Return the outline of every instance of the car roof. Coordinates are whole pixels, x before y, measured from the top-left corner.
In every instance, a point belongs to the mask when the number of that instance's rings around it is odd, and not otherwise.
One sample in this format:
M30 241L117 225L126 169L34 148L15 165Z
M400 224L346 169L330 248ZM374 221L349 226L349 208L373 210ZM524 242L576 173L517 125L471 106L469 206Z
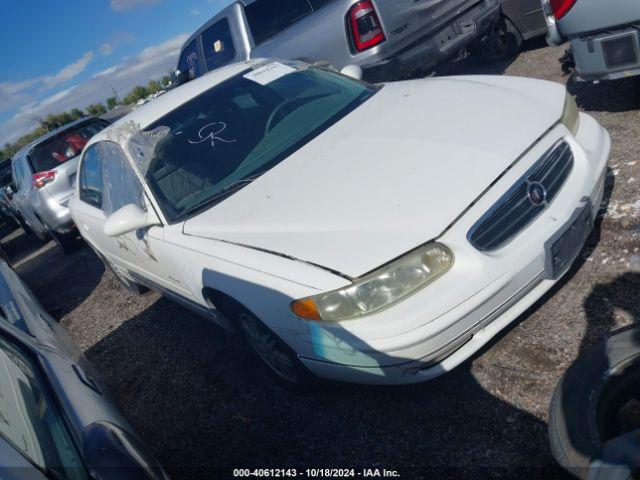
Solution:
M92 115L88 117L85 117L66 124L45 134L28 144L17 152L14 156L14 158L27 155L34 147L68 130L71 130L80 125L101 119Z
M146 104L137 108L133 111L97 134L88 142L87 147L93 144L110 138L110 132L125 124L133 122L143 129L165 115L169 113L198 95L233 77L246 70L265 62L264 58L231 64L209 72L202 76L188 82L167 92L161 96Z

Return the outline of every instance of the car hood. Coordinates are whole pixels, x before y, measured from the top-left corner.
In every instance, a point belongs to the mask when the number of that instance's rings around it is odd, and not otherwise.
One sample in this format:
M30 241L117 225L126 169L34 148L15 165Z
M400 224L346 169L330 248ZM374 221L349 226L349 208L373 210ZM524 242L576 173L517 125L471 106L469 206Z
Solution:
M540 137L561 118L566 90L560 84L520 78L478 76L428 79L387 84L368 101L257 180L220 204L185 222L184 234L234 243L287 256L324 267L350 277L358 277L437 237Z

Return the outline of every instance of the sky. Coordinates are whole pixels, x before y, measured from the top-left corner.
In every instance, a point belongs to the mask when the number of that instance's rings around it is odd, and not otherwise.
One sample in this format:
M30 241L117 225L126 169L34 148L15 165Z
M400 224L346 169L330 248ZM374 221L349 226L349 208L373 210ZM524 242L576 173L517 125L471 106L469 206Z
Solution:
M0 0L0 17L3 21L0 30L0 44L2 48L0 67L0 146L13 141L37 127L40 118L77 107L83 109L92 103L105 102L108 97L113 96L112 87L122 98L135 86L161 77L174 68L180 48L187 37L232 0Z

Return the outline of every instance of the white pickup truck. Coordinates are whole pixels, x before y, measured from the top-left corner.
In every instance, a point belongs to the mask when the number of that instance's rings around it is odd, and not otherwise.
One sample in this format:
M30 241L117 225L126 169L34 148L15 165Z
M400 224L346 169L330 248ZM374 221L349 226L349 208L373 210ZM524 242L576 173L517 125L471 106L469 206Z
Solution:
M295 60L328 61L338 70L350 64L362 67L366 80L376 81L401 76L415 70L429 68L460 51L471 43L488 35L500 17L500 5L498 0L278 0L238 0L221 11L194 33L183 46L177 67L180 83L227 64L254 58L277 58Z
M559 45L570 40L577 71L576 79L586 81L612 80L640 75L640 0L542 0L549 29L547 40L551 45Z

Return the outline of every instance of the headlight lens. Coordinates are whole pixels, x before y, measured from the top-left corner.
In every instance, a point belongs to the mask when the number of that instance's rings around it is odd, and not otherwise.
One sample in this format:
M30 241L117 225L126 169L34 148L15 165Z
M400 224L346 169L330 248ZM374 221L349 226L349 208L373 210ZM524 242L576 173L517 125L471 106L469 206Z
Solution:
M573 135L577 134L579 127L579 110L574 96L573 96L567 92L565 102L564 108L563 115L561 119L561 123L567 127L567 129L571 131Z
M444 245L433 243L410 253L370 274L360 278L347 287L294 301L291 306L293 313L308 320L338 321L349 320L376 313L400 301L428 285L448 271L454 263L453 253Z

